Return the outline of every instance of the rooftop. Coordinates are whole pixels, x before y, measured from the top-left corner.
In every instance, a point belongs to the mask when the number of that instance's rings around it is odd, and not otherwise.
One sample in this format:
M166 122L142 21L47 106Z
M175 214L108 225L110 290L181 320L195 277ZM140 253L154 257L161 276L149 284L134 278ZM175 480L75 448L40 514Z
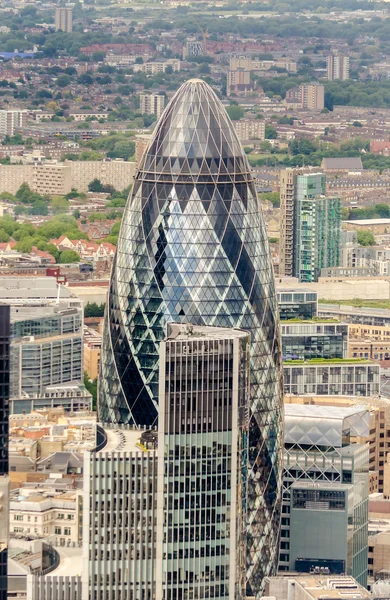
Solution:
M328 359L322 358L312 358L314 359L301 360L303 359L291 360L287 360L283 361L283 365L301 365L320 366L323 364L327 365L334 364L349 364L353 365L358 364L362 364L366 365L371 364L371 365L378 364L373 361L357 358L332 358Z
M359 406L345 407L337 407L312 405L285 404L285 444L321 445L337 447L342 447L346 430L352 436L369 436L369 412L367 408Z
M388 218L379 218L377 219L365 219L347 220L342 222L345 223L359 225L382 225L380 224L386 225L390 224L390 219Z
M112 429L107 427L104 430L107 437L107 443L101 451L105 453L116 452L137 452L148 451L141 443L141 436L144 430L140 429L121 429L123 428Z
M166 341L177 340L187 340L202 339L206 337L212 339L224 339L239 338L247 336L249 334L241 329L193 325L188 323L184 324L178 323L168 323Z

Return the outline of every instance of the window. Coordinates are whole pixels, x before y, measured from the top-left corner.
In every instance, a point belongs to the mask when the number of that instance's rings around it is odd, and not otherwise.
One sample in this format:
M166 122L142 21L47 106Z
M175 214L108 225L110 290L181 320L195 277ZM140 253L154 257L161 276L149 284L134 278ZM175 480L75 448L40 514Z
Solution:
M14 520L23 521L23 515L14 515Z
M71 529L69 528L64 528L64 535L71 535Z
M61 527L55 527L55 534L60 535L61 535L62 531Z

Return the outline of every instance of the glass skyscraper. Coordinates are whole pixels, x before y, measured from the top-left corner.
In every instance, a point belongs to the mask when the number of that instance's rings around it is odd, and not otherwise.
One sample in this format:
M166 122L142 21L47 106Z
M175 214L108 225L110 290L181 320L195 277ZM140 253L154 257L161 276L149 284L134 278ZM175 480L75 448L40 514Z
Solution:
M249 514L246 543L247 557L246 581L249 596L260 593L263 577L273 572L277 561L281 484L280 460L282 409L282 371L276 296L266 231L249 165L224 107L208 85L200 80L190 80L179 89L162 115L142 160L124 213L111 280L104 327L98 407L100 420L107 423L125 423L146 426L157 426L158 406L158 372L159 342L164 339L166 324L172 322L240 328L251 333L248 438L247 498Z

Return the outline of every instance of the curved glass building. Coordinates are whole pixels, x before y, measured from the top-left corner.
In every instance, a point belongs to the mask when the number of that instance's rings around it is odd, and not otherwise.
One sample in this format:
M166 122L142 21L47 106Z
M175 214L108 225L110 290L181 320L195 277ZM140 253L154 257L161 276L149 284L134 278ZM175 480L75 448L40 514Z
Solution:
M183 322L201 325L240 328L251 332L251 395L245 408L248 417L247 442L247 470L243 475L246 483L242 509L247 511L246 543L248 560L246 578L249 595L258 595L264 576L273 572L277 561L281 483L280 457L282 418L282 372L276 296L266 231L249 165L225 109L209 86L201 80L190 80L181 87L169 103L156 127L150 144L143 157L124 213L111 280L105 320L98 405L100 421L115 423L131 423L149 426L157 425L158 405L158 350L168 322Z

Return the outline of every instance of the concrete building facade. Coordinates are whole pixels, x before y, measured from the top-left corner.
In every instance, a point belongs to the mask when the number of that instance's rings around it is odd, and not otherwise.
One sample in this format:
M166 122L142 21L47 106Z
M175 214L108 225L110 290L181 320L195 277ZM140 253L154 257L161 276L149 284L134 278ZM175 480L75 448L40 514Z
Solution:
M157 116L159 119L165 107L165 96L158 94L140 94L140 110L142 114L152 114Z
M13 136L17 128L24 127L27 122L28 112L25 110L0 110L0 135L3 136L10 135L8 136Z
M329 81L338 80L345 80L349 79L350 61L349 56L345 56L337 54L332 54L327 57L327 77Z
M72 32L73 21L73 17L72 8L68 7L57 7L55 14L55 27L56 31L61 30L64 32L68 33Z

